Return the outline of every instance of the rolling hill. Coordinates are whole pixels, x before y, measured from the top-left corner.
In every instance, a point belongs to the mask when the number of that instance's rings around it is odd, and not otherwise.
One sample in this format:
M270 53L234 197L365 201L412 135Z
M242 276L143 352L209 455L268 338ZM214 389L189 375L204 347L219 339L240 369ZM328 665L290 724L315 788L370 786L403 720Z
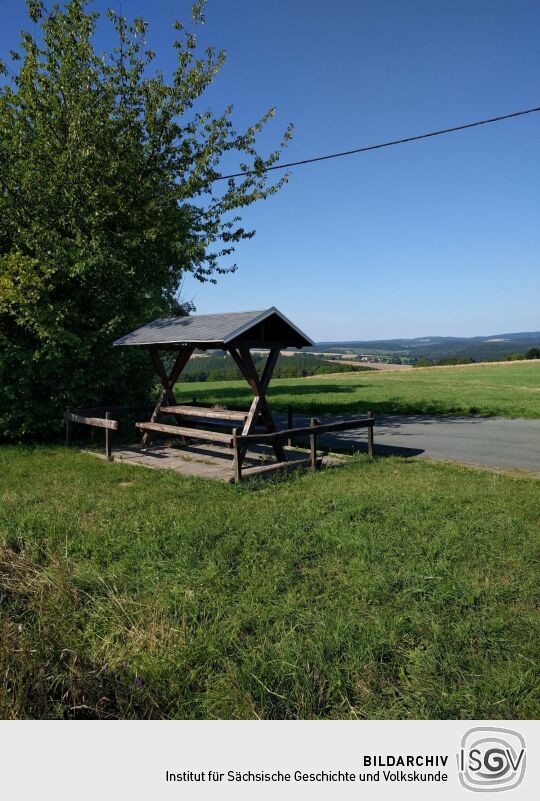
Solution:
M318 342L310 350L322 352L337 352L383 356L405 356L414 360L425 358L435 361L448 358L471 358L478 361L502 359L509 353L524 353L532 346L540 346L540 331L534 332L519 332L470 337L452 337L430 336L408 339L391 339L385 340Z

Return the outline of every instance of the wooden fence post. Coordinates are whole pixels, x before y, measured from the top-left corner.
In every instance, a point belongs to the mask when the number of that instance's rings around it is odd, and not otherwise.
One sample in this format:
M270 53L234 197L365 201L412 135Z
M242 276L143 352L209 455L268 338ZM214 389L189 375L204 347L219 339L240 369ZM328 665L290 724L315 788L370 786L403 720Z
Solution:
M293 420L292 405L288 404L287 423L287 428L292 430L293 426ZM292 436L289 436L287 441L288 447L292 447Z
M311 432L310 435L310 468L313 472L317 470L317 436L315 432ZM319 425L320 421L315 418L311 418L310 425L311 427L315 427Z
M65 433L65 446L69 446L71 439L71 422L66 416L65 421L66 430ZM70 407L67 407L66 411L66 415L68 414L70 413Z
M108 461L112 461L111 442L111 432L109 428L105 428L105 451L106 457ZM105 414L105 419L110 420L110 413L107 411Z
M234 452L233 461L234 483L240 483L242 477L241 474L241 464L239 448L238 441L237 437L239 432L241 432L241 428L234 428L233 431L232 436L233 454Z
M368 453L370 457L373 457L374 447L374 439L373 424L368 427ZM374 415L373 411L368 411L368 418L374 420Z

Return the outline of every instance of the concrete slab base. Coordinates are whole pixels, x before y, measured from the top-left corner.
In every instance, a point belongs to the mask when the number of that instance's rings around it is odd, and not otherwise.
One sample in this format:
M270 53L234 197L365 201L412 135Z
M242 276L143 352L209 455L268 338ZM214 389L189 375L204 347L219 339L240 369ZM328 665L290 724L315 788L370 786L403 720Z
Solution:
M154 469L169 469L181 474L232 482L233 478L232 464L233 456L231 449L218 444L204 443L195 443L184 445L173 442L162 441L151 445L144 449L139 445L118 445L111 450L115 462L140 465ZM243 469L268 466L275 462L275 457L271 447L261 445L249 450L244 460ZM307 455L305 451L300 451L290 448L285 448L287 461L300 463L305 462ZM333 456L323 456L323 465L338 465L346 460ZM94 455L105 458L103 452L88 451Z

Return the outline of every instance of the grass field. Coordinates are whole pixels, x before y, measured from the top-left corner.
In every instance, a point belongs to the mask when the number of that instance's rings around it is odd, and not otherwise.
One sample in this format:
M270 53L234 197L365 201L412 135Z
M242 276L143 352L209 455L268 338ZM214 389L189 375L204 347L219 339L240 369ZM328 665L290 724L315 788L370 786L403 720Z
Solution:
M298 411L316 414L362 413L371 410L380 413L407 413L497 415L507 417L540 418L540 362L510 362L506 364L409 370L402 372L379 372L293 379L276 379L270 384L271 409L285 411L289 403ZM222 402L233 408L248 404L250 396L246 382L190 383L176 386L177 397L187 399L195 396L200 402Z
M418 461L357 457L346 467L267 482L233 486L102 461L61 447L0 448L0 713L1 717L360 718L537 718L540 711L540 640L538 633L540 530L540 482Z

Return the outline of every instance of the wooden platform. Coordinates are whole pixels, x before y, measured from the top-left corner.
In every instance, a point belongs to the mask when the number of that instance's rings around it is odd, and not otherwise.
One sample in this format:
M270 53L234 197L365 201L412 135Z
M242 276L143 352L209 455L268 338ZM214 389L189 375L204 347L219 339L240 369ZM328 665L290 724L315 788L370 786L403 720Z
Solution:
M186 446L173 445L166 442L161 442L144 449L139 445L130 446L120 445L112 449L113 459L118 463L136 464L155 469L168 469L184 475L190 475L230 482L232 481L232 464L233 454L229 447L211 443L192 443ZM255 446L246 454L242 473L243 478L258 475L270 475L275 472L307 466L308 453L289 448L285 448L287 463L276 463L272 448L265 446ZM333 456L323 457L322 464L327 465L338 465L345 460ZM102 453L90 452L103 458Z

